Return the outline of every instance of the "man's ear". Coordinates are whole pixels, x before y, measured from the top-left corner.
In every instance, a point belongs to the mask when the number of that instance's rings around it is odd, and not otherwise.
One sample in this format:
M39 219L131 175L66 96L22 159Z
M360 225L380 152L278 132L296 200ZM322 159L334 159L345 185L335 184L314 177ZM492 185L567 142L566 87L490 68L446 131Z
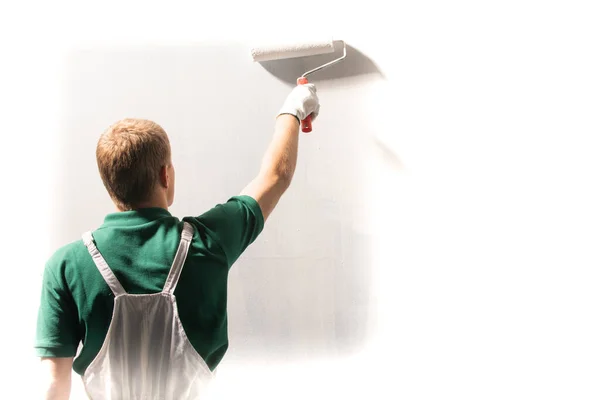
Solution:
M169 187L169 177L168 166L162 166L160 172L160 182L161 186L165 188L165 189Z

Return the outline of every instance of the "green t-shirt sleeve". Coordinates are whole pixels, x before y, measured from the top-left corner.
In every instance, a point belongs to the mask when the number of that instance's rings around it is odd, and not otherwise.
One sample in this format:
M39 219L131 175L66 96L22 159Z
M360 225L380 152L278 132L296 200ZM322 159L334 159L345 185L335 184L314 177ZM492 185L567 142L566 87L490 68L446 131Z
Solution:
M79 341L77 325L77 314L74 302L64 280L58 279L52 266L52 260L50 260L45 269L43 274L42 289L38 314L35 344L36 356L41 357L75 357Z
M264 226L264 221L261 209L256 200L248 196L236 196L229 199L225 204L219 204L196 219L201 223L213 240L217 242L225 254L229 267L233 264L250 244L252 244L261 232Z

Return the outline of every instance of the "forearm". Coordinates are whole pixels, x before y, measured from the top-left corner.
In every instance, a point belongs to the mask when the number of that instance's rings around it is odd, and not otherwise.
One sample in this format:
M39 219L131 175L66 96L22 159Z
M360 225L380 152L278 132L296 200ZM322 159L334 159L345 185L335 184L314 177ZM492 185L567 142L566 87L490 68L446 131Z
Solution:
M291 183L296 167L298 152L299 131L300 121L309 115L313 115L313 120L319 114L319 102L314 84L298 85L287 98L276 120L274 135L263 158L259 173L242 192L242 194L252 197L257 201L261 209L265 222L280 199Z
M297 161L299 132L299 122L293 115L280 115L276 120L274 136L263 158L260 171L260 175L281 181L280 183L286 186L290 184L295 171Z

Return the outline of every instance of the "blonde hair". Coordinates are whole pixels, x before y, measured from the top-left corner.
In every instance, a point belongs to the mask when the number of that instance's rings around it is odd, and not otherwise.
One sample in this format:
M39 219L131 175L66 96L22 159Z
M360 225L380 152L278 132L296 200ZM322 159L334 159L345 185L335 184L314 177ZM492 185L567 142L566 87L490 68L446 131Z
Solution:
M161 168L169 165L171 156L168 136L161 126L152 121L141 119L123 119L110 126L101 136L97 144L96 153L98 168L104 185L112 199L119 209L126 211L134 208L141 203L149 199L160 177Z

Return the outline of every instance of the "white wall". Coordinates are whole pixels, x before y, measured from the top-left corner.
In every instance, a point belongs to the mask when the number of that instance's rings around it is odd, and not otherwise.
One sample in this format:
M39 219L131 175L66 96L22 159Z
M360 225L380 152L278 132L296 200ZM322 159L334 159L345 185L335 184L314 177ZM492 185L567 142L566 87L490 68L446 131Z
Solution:
M7 282L19 282L3 292L4 316L18 328L4 330L2 343L13 351L14 371L9 388L20 388L25 399L34 389L31 372L37 362L30 357L42 264L56 246L99 224L110 206L95 173L92 150L99 133L114 120L131 114L159 121L171 134L178 171L178 197L172 211L179 216L199 212L237 191L250 179L268 142L273 116L290 87L294 63L282 66L253 64L245 50L253 38L315 28L344 39L355 49L354 57L317 79L323 108L312 135L302 138L297 178L262 236L233 269L230 284L231 349L219 369L218 391L222 397L239 395L268 398L359 397L383 391L378 397L412 399L598 398L599 348L599 222L599 70L597 10L591 2L425 2L387 5L378 1L358 7L340 3L258 4L154 7L145 3L82 9L82 5L56 3L12 10L2 28L8 62L1 63L5 174L3 263Z

